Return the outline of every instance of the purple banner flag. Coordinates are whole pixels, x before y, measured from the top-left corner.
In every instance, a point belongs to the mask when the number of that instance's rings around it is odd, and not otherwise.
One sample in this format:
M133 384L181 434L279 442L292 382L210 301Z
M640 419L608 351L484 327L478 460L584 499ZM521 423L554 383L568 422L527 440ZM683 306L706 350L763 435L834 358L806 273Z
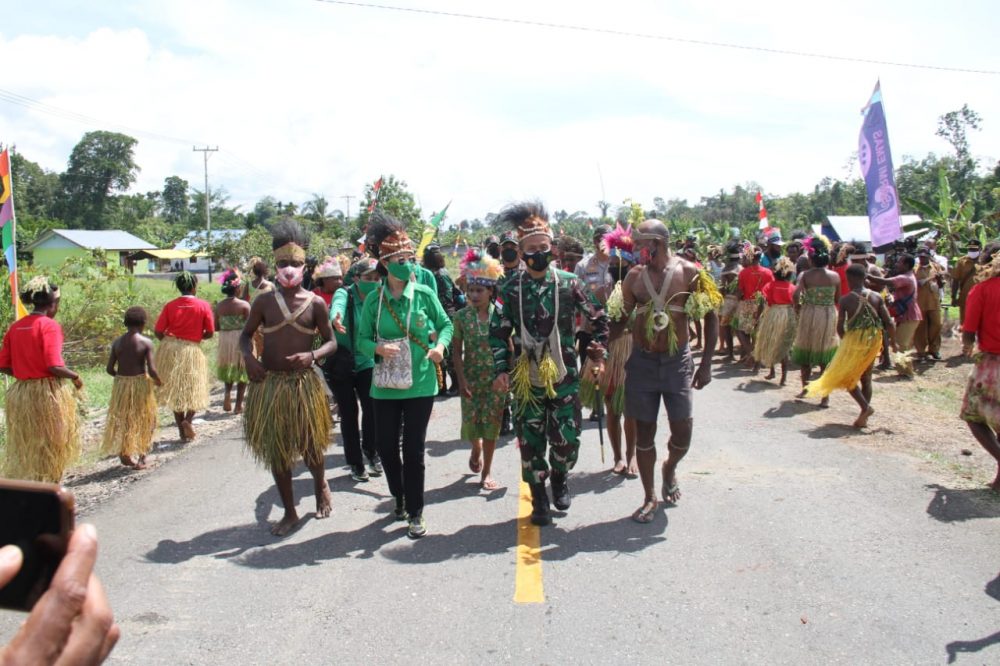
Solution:
M880 85L878 82L869 101L862 111L863 123L859 139L859 149L858 154L861 171L866 185L872 245L876 247L888 244L902 237L898 197L894 181L894 174Z

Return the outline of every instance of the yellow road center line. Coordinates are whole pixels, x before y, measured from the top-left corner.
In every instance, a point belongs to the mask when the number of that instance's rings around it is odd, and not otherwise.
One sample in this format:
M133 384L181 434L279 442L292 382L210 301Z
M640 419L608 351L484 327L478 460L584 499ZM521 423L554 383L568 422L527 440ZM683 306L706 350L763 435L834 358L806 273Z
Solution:
M529 521L532 509L530 486L522 480L520 484L519 508L517 525L518 531L517 557L514 602L519 603L544 603L544 594L542 578L542 566L540 542L540 529Z

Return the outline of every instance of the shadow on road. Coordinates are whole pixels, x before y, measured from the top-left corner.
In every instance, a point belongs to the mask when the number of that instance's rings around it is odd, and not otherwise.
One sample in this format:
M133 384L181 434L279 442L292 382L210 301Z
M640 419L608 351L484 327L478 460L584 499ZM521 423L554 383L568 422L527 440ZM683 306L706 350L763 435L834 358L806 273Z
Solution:
M926 511L932 517L942 522L957 522L975 519L1000 517L1000 500L994 492L988 489L951 489L935 484L931 484L924 487L934 490L934 495L929 504Z
M1000 643L1000 631L981 639L970 641L955 641L946 645L946 649L948 656L947 663L955 663L958 653L967 653L978 652L992 645Z
M866 437L879 434L892 434L893 431L886 428L879 428L863 430L856 428L852 425L840 423L827 423L814 429L802 431L811 439L836 439L856 437Z
M783 400L779 406L770 408L764 412L763 416L767 418L790 418L815 411L820 408L816 405L800 401L796 400Z
M778 384L765 380L751 380L737 385L736 390L748 393L759 393L774 390L778 390L781 388Z
M996 600L1000 601L1000 573L998 576L985 585L985 593Z

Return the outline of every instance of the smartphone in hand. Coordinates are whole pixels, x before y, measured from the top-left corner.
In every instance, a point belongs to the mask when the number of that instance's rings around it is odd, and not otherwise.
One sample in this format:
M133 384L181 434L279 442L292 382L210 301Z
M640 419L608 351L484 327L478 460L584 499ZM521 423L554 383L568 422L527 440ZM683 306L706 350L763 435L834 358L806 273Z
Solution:
M29 611L48 588L54 575L66 552L69 537L74 525L74 500L72 494L59 485L0 479L0 547L11 544L19 547L24 555L21 569L13 580L0 590L0 608Z

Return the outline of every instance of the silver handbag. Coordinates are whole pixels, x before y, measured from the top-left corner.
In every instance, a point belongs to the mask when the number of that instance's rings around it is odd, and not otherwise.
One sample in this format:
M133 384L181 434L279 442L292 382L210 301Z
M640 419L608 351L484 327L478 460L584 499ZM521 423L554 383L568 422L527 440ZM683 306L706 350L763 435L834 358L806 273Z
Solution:
M379 362L375 364L373 375L373 382L376 387L381 388L403 390L411 388L413 383L413 375L411 351L407 334L398 339L387 339L379 335L380 318L383 307L384 288L380 291L378 312L376 320L376 339L378 344L396 344L400 352L392 358L380 357ZM407 312L406 327L404 333L408 333L412 308L412 298Z

